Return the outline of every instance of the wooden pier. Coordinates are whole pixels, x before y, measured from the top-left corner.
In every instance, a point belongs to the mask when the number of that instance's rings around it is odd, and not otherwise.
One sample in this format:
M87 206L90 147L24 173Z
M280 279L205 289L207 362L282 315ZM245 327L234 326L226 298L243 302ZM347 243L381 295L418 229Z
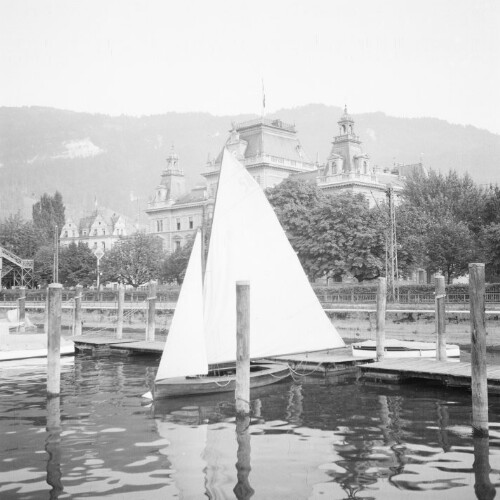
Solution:
M471 363L465 362L444 362L431 359L413 358L407 358L403 359L387 359L382 361L360 366L363 379L388 382L401 382L413 380L423 380L436 382L451 387L471 388ZM487 368L488 392L500 394L500 366L492 366Z
M158 356L162 354L165 342L163 341L140 341L132 339L117 339L106 337L92 337L80 336L70 338L74 343L76 352L96 352L117 354L124 355L141 355L146 354Z

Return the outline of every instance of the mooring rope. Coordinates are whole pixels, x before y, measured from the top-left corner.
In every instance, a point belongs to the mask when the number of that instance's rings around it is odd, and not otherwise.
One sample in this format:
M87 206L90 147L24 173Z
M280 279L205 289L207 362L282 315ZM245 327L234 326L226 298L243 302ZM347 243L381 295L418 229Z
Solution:
M318 362L317 366L309 372L307 373L300 373L295 369L290 366L290 363L288 366L289 369L293 376L294 375L295 375L299 377L304 377L309 376L313 374L322 366L322 362ZM302 364L302 362L300 362L298 369Z

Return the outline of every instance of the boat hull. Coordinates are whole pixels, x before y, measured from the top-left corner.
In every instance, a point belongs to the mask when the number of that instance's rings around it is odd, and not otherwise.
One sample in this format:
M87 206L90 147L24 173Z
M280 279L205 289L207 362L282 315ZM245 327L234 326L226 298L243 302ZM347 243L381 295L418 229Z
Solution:
M417 357L428 358L436 358L436 343L388 340L385 346L384 353L384 358L413 358ZM376 358L376 343L373 341L367 341L351 345L353 357L369 357ZM446 345L446 353L448 358L460 358L460 349L458 345Z
M174 378L157 381L154 388L154 399L158 399L192 395L222 393L234 391L236 384L236 377L234 373L224 374L216 376L211 376L210 371L208 376L182 377ZM289 370L288 365L280 364L262 364L251 364L250 383L251 389L268 385L281 381L289 376Z

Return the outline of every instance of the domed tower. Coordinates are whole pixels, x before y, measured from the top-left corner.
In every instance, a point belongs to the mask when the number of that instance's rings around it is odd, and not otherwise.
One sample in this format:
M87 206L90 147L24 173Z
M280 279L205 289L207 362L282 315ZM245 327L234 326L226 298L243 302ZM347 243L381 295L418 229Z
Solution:
M370 174L368 155L364 154L362 150L361 141L354 131L354 126L355 122L347 110L347 106L345 106L343 114L338 122L339 130L339 134L333 139L331 152L327 160L326 171L328 176L343 173L347 173Z
M162 173L160 183L157 187L154 199L154 202L159 202L172 203L179 198L185 193L186 189L184 172L179 163L179 157L172 146L171 150L166 160L166 166Z

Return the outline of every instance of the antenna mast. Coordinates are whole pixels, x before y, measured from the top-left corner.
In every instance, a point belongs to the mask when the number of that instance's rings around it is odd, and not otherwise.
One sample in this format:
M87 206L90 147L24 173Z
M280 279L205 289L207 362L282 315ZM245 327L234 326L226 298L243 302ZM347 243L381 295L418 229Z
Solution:
M389 206L389 219L388 236L386 239L386 273L388 284L389 299L396 302L399 298L398 282L399 280L397 250L396 217L394 194L394 189L391 185L387 190L386 194L387 194Z

